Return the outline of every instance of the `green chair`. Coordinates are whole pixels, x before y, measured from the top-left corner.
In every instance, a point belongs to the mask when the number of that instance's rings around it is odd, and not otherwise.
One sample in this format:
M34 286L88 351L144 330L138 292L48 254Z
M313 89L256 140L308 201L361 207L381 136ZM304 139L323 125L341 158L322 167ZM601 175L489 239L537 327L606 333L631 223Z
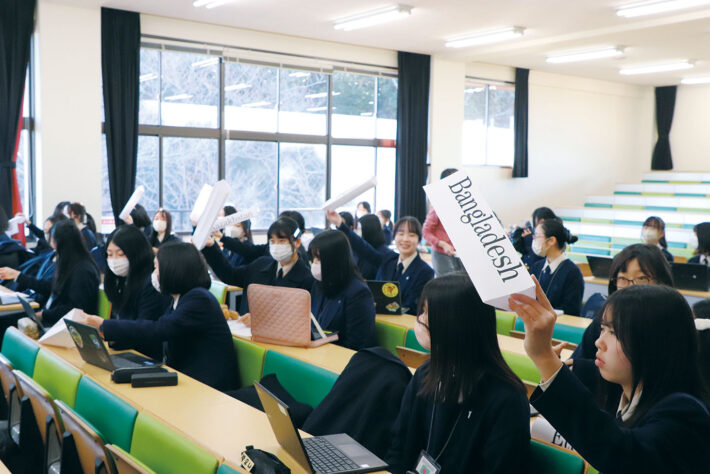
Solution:
M581 343L585 329L583 328L557 323L553 330L553 338L563 341L569 342L577 345ZM521 318L516 318L514 330L522 332L525 331L524 323Z
M276 374L281 385L298 401L316 407L330 391L337 378L338 374L272 350L267 350L264 362L263 375Z
M61 400L71 408L75 408L75 401L79 382L82 376L78 370L46 350L42 349L37 355L33 379L46 390L55 399Z
M503 358L515 374L521 379L530 383L539 384L541 379L540 375L532 360L525 356L505 351L502 351Z
M260 346L244 340L234 337L233 342L237 357L240 382L241 387L251 386L256 381L260 380L263 372L266 349Z
M211 280L211 285L209 290L215 297L218 301L220 305L225 304L226 301L227 285L221 282L215 280Z
M214 474L217 469L218 462L216 458L199 446L155 419L143 413L139 413L136 419L132 439L130 454L149 468L158 473L183 474Z
M100 386L95 382L87 377L83 377L79 382L76 396L75 411L103 437L107 442L118 446L126 451L130 451L132 434L137 413L135 408Z
M39 351L39 347L36 342L23 334L17 329L13 327L9 327L4 334L1 352L11 363L15 370L19 370L31 377L33 376L37 354Z
M237 474L240 472L239 471L226 464L222 464L217 471L217 474Z
M405 347L407 348L429 353L429 350L420 345L416 337L415 331L413 329L409 329L406 334Z
M516 315L513 313L500 311L496 310L496 329L498 334L508 336L510 335L510 331L514 329L516 320Z
M584 460L574 453L555 446L540 442L535 440L531 440L530 458L531 472L535 474L551 473L560 474L582 474L586 472L586 464Z
M111 310L111 304L107 297L106 293L103 289L99 289L98 308L98 316L102 317L102 318L106 319L110 318Z
M385 348L390 351L393 355L397 356L396 349L397 346L401 346L405 343L406 331L405 327L378 321L376 321L375 325L377 341L378 345Z

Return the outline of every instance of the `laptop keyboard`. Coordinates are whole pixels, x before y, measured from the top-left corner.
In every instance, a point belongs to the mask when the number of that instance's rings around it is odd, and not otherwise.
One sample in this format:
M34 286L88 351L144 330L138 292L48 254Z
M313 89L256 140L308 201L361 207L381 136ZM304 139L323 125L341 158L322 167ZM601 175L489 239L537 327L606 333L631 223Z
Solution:
M352 461L330 442L325 439L317 437L302 439L310 461L316 473L341 473L360 469L360 466Z

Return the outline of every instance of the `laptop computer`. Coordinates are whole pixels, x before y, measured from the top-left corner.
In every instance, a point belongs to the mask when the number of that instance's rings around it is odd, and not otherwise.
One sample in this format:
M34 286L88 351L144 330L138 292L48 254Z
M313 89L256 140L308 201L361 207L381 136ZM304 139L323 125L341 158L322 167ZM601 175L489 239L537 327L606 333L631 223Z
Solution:
M339 434L313 437L302 439L292 421L288 406L257 382L254 386L277 439L279 443L287 452L307 473L362 473L385 469L387 464L346 434Z
M367 283L373 295L375 302L377 314L383 314L400 315L406 312L408 308L402 308L401 303L401 293L398 282L388 281L384 281L368 280Z
M76 322L68 319L64 319L68 330L83 360L91 364L112 372L118 368L160 367L162 363L153 360L149 358L132 353L125 353L110 355L97 329L91 326Z
M697 291L708 291L709 284L708 273L709 271L707 266L702 264L675 263L674 261L671 265L673 279L675 288Z
M596 256L587 255L586 257L590 267L591 272L595 278L606 279L610 279L610 271L613 258Z

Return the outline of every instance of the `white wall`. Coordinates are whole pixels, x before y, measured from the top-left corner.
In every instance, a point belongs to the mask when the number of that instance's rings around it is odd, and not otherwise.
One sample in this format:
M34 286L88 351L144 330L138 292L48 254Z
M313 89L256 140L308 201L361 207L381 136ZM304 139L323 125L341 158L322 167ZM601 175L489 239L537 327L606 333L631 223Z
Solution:
M653 96L650 88L531 71L529 113L529 178L512 179L512 169L488 167L467 167L470 177L476 181L505 225L518 223L529 218L533 208L544 205L555 207L582 206L586 195L612 193L614 183L639 182L642 172L649 170L653 138ZM443 168L461 166L461 157L453 144L462 142L460 128L447 130L448 116L432 114L431 133L431 148L432 176L436 178ZM469 63L465 69L465 75L500 80L513 80L513 68ZM437 89L448 85L432 81L432 97L447 97L448 103L438 107L455 110L457 115L463 116L463 85L454 93ZM447 62L433 61L432 78L446 71L458 73L459 69ZM452 143L447 153L436 153L443 148L438 144L441 140Z
M710 140L708 136L708 123L710 119L710 85L680 85L678 89L674 114L670 137L672 157L673 157L674 170L689 171L710 171ZM653 141L655 146L656 137L654 134Z

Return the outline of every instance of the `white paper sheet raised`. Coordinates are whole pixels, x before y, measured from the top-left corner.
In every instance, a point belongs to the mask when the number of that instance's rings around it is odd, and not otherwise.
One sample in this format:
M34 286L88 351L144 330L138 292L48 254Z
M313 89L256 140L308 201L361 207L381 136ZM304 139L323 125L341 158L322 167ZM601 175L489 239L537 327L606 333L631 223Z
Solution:
M368 180L349 189L343 193L325 202L321 209L325 211L333 211L357 197L377 185L377 179L375 175Z
M210 231L216 231L221 230L228 226L237 224L247 220L252 219L257 216L259 210L253 209L247 209L249 210L240 211L234 214L227 216L219 218L215 221Z
M80 310L75 308L71 310L50 328L45 333L39 340L39 342L49 345L63 347L74 347L75 345L64 321L64 319L77 320L75 316Z
M19 215L8 220L8 228L5 233L9 236L12 236L19 233L19 225L23 223L25 219Z
M451 240L456 251L481 298L485 303L498 308L509 310L508 297L514 293L521 293L532 297L536 296L534 282L506 234L505 230L482 195L464 171L459 171L438 182L425 186L424 190Z
M208 184L204 184L199 193L192 211L190 215L190 219L194 222L198 221L202 214L212 191L212 187Z
M134 209L141 199L145 192L145 187L141 185L136 188L119 215L119 219L125 220L130 214Z
M534 439L539 440L556 445L569 450L574 450L573 448L551 424L546 419L539 415L532 424L531 429L531 437Z
M203 249L212 231L212 227L217 218L219 212L226 201L232 189L224 179L215 184L211 191L192 237L193 243L198 250Z

